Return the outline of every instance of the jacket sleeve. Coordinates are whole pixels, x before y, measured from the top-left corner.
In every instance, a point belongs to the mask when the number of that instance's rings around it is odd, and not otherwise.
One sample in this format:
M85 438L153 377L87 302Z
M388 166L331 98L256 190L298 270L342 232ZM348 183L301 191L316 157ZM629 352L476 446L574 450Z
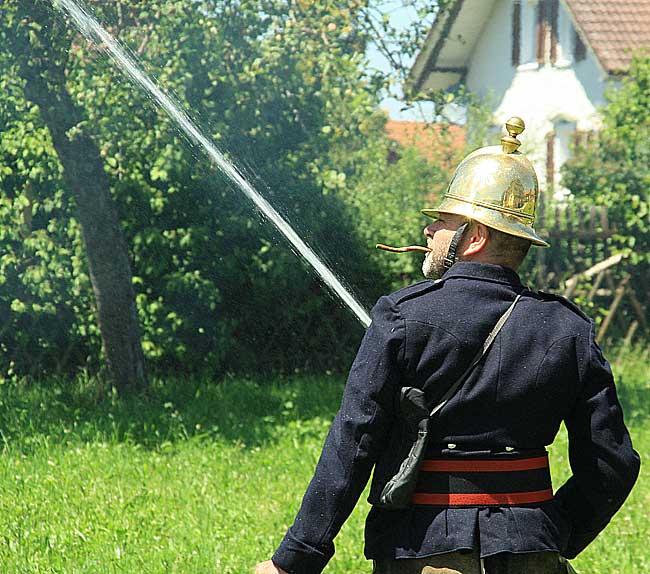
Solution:
M386 440L394 419L403 356L404 323L390 298L382 297L373 309L372 322L363 340L348 377L341 406L329 431L313 477L304 495L299 512L272 559L277 566L292 574L319 574L334 554L334 538L353 509L367 482L372 468Z
M594 338L594 329L592 324L581 380L581 390L573 409L565 421L569 437L569 458L573 476L556 492L556 498L570 518L572 530L565 554L567 558L573 558L585 548L605 527L624 502L636 480L640 465L639 455L633 450L630 436L624 422L621 406L618 400L611 370Z

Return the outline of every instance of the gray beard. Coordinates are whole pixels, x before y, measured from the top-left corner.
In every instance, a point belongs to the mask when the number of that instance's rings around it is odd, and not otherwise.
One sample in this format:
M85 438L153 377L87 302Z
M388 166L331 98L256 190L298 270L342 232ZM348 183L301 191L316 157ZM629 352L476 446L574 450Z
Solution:
M445 272L444 261L445 254L438 253L434 251L430 251L426 256L422 264L422 272L425 278L437 280L441 278Z

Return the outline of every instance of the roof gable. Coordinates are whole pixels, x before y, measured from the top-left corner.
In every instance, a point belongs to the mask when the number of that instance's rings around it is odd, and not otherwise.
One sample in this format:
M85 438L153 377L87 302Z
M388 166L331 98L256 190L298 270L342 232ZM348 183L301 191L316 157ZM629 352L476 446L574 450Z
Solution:
M407 82L406 91L414 94L421 90L424 83L435 89L447 87L463 80L467 70L467 63L477 40L492 11L496 0L454 0L444 12L438 14L410 71Z
M494 8L496 0L454 0L445 11L438 16L428 34L410 72L406 87L407 92L415 96L425 84L430 89L442 89L464 80L468 65L478 39ZM650 0L561 0L574 21L574 25L587 45L591 48L603 69L611 75L627 71L633 51L650 47Z

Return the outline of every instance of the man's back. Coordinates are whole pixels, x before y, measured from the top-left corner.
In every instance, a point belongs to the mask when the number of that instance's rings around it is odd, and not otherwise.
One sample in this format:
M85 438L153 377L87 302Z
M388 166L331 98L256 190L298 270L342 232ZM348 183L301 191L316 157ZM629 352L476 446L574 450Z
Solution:
M406 323L407 377L412 377L411 383L425 390L429 403L433 404L442 391L460 376L499 318L521 291L523 296L495 342L470 379L443 410L436 416L432 441L482 448L514 446L525 448L541 447L550 444L579 392L579 381L590 343L590 322L580 312L557 299L525 290L516 273L505 268L486 264L458 263L438 286L427 289L433 282L423 282L391 297L399 302L399 311ZM418 296L418 286L424 294Z
M610 371L592 337L591 323L566 301L526 291L480 366L446 407L433 418L428 457L450 461L467 458L540 461L564 419L569 432L573 477L553 496L549 488L536 487L547 467L531 468L530 485L521 484L528 473L493 473L482 482L467 474L454 482L454 472L439 475L448 482L450 494L460 485L474 492L492 483L488 495L497 501L514 491L507 503L458 505L449 497L450 504L416 504L405 510L387 510L374 506L367 519L365 555L374 560L413 558L470 549L484 557L506 552L513 554L552 551L571 558L584 548L604 527L626 497L637 476L639 464L623 422ZM349 376L341 406L327 438L313 478L305 494L300 511L272 560L289 572L319 573L334 552L333 540L360 495L374 466L369 501L376 505L384 485L396 473L410 445L399 407L400 389L408 385L424 389L430 406L459 377L498 319L523 288L516 273L502 266L460 261L439 282L425 281L380 299L373 311L373 322L363 340ZM505 483L493 484L496 474L505 477Z
M438 282L422 282L389 296L386 312L403 325L402 385L424 389L428 405L434 405L448 387L454 383L518 293L524 293L507 323L471 377L432 421L427 458L440 461L475 460L543 460L546 446L551 445L563 419L570 433L571 461L575 477L553 498L540 496L544 469L521 467L524 471L496 474L486 461L481 472L447 473L428 489L448 488L447 503L440 503L440 497L420 496L412 511L372 510L368 519L366 554L373 558L414 557L479 547L482 557L504 552L556 551L573 557L603 528L629 492L638 471L638 460L625 429L610 371L594 341L591 321L569 302L552 296L526 291L514 271L495 265L459 262ZM394 472L406 433L392 432L391 444L378 459L369 500L376 503L383 484ZM491 504L465 506L462 502L485 498L453 496L454 491L490 495ZM420 494L429 494L426 486L419 485Z

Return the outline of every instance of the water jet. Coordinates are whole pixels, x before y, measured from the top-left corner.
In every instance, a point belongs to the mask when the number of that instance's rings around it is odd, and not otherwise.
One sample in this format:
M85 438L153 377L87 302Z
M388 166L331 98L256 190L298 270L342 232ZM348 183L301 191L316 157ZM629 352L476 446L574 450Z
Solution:
M312 267L321 279L348 307L366 328L371 321L367 311L280 214L254 187L243 174L200 129L187 112L150 77L143 71L135 59L91 14L81 1L69 0L52 0L52 5L70 18L79 32L99 50L105 52L118 69L132 81L146 91L188 138L204 152L212 163L251 201L260 214L272 222L290 243L298 254Z

